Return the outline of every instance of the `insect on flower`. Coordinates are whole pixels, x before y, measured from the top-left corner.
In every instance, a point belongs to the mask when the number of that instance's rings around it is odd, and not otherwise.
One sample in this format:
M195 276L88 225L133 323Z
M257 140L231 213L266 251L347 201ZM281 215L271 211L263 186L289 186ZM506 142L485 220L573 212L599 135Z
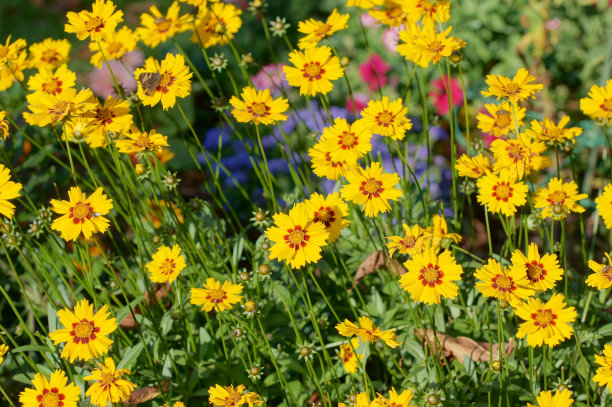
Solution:
M143 89L146 95L151 96L159 84L161 80L161 75L157 72L145 72L138 75L138 80L142 86Z

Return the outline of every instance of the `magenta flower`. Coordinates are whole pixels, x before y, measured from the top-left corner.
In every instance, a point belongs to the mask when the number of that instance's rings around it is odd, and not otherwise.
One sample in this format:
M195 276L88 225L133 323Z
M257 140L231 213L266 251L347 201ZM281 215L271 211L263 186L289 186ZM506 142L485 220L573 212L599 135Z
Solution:
M367 106L370 99L367 94L359 93L354 93L354 98L355 106L353 106L353 102L348 94L347 98L346 109L351 113L356 115L358 113Z
M429 96L432 100L434 106L438 115L441 116L446 115L449 111L448 98L445 87L445 81L441 78L431 81ZM458 107L463 105L463 92L459 83L455 78L451 78L451 92L453 103L453 107Z
M373 52L372 58L368 58L366 62L362 63L359 67L360 74L363 81L368 84L369 90L372 92L377 91L379 84L382 89L387 83L387 78L386 73L390 70L390 66L384 62L384 61L380 56Z

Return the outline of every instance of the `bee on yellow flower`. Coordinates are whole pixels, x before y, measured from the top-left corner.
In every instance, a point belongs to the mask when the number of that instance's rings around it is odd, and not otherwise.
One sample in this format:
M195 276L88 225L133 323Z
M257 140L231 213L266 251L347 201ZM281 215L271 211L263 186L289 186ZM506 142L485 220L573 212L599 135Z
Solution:
M412 128L412 121L406 117L408 112L407 108L403 106L403 102L401 97L391 102L387 96L383 96L382 100L378 101L374 100L370 100L366 108L361 111L362 119L360 119L372 133L390 137L394 140L401 140L405 137L405 133Z
M108 33L106 36L97 42L93 42L89 44L89 50L93 53L90 60L90 63L97 68L101 68L105 57L108 61L121 59L127 53L137 49L138 35L125 25L118 30Z
M19 401L23 407L48 407L46 406L76 407L81 395L81 388L72 383L68 383L68 379L64 371L60 370L55 370L48 378L40 373L36 373L32 381L33 388L27 388L22 391L19 396Z
M182 55L175 55L168 53L165 59L159 63L155 58L151 57L146 60L144 67L139 68L135 71L134 75L138 83L138 95L144 106L154 106L161 101L164 110L174 106L176 102L176 98L183 98L187 96L191 93L191 80L192 74L189 70Z
M238 385L235 389L233 385L227 386L223 386L217 385L209 388L209 404L211 405L225 407L238 407L242 405L247 404L251 407L254 405L262 405L263 403L258 394L253 392L245 392L246 388L244 385Z
M531 97L535 97L535 94L543 89L543 84L531 83L536 79L524 68L520 68L512 79L501 75L488 75L486 81L490 89L481 92L483 96L494 96L498 99L507 98L514 106L520 101L525 100Z
M457 159L455 167L459 176L473 178L477 179L484 175L488 174L492 172L493 168L488 158L482 154L478 154L477 156L471 157L466 154L464 154Z
M588 264L589 268L594 272L587 277L586 283L588 286L596 288L601 291L602 290L612 287L612 260L606 251L605 255L608 260L608 264L606 265L597 263L593 260L589 260Z
M343 363L343 365L347 373L356 373L358 369L358 363L363 359L364 355L356 352L360 344L360 340L357 338L352 338L349 343L344 344L340 345L338 357Z
M525 272L530 283L529 287L536 291L545 291L552 288L563 276L563 270L559 265L556 254L547 254L540 256L538 248L535 243L530 243L526 257L518 248L513 254L511 260L513 268Z
M225 281L222 283L211 277L206 280L204 288L191 287L191 304L202 306L201 311L209 312L213 309L218 312L231 309L233 304L237 303L242 299L242 295L238 295L244 290L242 284L235 284L230 281Z
M287 119L287 116L283 114L289 107L287 99L281 97L273 99L269 89L260 90L250 87L244 87L241 94L242 100L233 95L229 102L234 108L231 112L238 122L251 122L256 125L262 124L267 125L274 124L278 121L283 121Z
M383 172L381 164L377 162L373 162L372 164L364 169L360 167L353 167L346 173L347 184L343 186L341 193L344 200L353 202L361 206L366 216L371 217L375 217L381 212L386 212L391 211L390 200L397 201L402 195L402 191L394 186L400 182L399 177L397 173L388 174Z
M424 68L428 67L430 63L435 65L439 63L444 57L448 57L458 48L458 44L453 37L448 37L453 27L449 27L441 33L436 32L434 23L427 23L422 28L415 24L408 24L407 29L399 31L399 38L404 42L397 46L397 52L407 59Z
M15 205L8 201L21 196L20 192L22 188L22 184L10 180L10 170L0 163L0 214L10 219L14 215Z
M552 348L561 342L571 337L573 329L569 324L576 319L577 313L575 307L569 307L564 303L565 297L561 294L555 293L548 302L544 303L539 299L533 297L515 308L515 314L522 319L526 321L521 324L516 335L519 338L527 337L527 344L532 347L538 347L545 343L547 345Z
M75 88L68 88L57 94L53 94L41 92L32 93L27 96L29 112L23 112L24 118L28 124L43 127L49 124L55 125L59 122L80 115L92 105L89 101L93 95L90 89L81 90L77 92Z
M92 11L84 10L78 13L72 12L67 13L68 22L64 28L65 32L75 34L80 41L88 38L93 42L98 41L115 31L117 24L123 21L123 12L119 10L115 12L116 6L111 0L96 0L92 7Z
M531 128L526 130L527 135L537 140L553 143L562 143L568 140L575 144L575 137L579 136L583 132L582 128L576 127L565 128L569 122L569 117L564 114L557 125L552 121L546 118L543 121L531 120Z
M309 213L307 204L299 203L292 208L288 214L278 213L273 216L274 226L267 228L265 233L267 238L274 243L270 249L270 259L286 260L290 267L295 268L300 268L309 263L317 262L321 257L321 248L326 245L329 237L329 233L324 223L314 221Z
M478 122L477 126L482 132L487 133L497 138L505 137L511 132L515 132L517 127L520 128L523 124L523 120L525 116L526 109L520 106L514 106L514 112L512 106L508 101L503 101L500 105L490 104L486 104L485 107L486 112L479 112L476 117Z
M34 68L52 70L68 62L71 45L67 39L62 39L56 40L51 38L47 38L41 42L31 44L29 48L29 60L30 66Z
M195 24L196 27L194 35L190 38L193 42L198 43L205 48L217 45L225 45L231 40L238 31L242 24L242 20L240 16L242 14L242 10L232 4L228 4L220 2L212 4L209 8L205 5L200 7Z
M516 180L516 175L511 172L507 169L502 169L498 175L491 173L485 175L478 179L477 184L479 191L477 199L480 204L487 205L488 212L495 213L501 212L504 216L511 216L515 214L518 207L526 203L528 187L525 183Z
M583 113L595 120L603 122L612 118L612 79L607 81L606 86L604 87L597 85L592 86L589 92L588 97L580 99L580 108Z
M401 254L413 255L422 253L427 248L427 242L431 240L432 236L428 231L415 224L412 228L408 225L403 223L404 236L391 236L387 238L391 241L386 244L389 250L389 255L392 256L397 251Z
M359 318L359 326L347 319L343 322L338 324L335 326L340 335L346 337L357 336L364 342L369 342L374 343L381 340L388 346L392 348L398 347L401 343L397 339L397 335L393 333L394 329L383 331L381 331L379 327L375 326L372 320L367 317L363 316Z
M494 155L494 171L498 172L502 169L508 169L511 173L515 174L518 179L522 179L525 175L529 175L532 171L541 169L551 165L550 158L540 155L546 151L546 145L540 141L535 141L525 134L520 134L517 139L500 139L494 140L491 144L491 150Z
M122 378L123 376L131 374L130 370L124 368L116 369L114 361L107 357L104 362L99 364L99 367L93 370L89 376L82 377L87 381L94 381L87 391L86 396L90 397L92 404L101 407L106 407L109 403L114 404L123 402L127 400L132 392L137 386L133 383Z
M539 188L536 192L534 203L534 208L543 208L539 215L542 219L551 218L555 220L564 219L570 212L583 213L586 209L577 203L577 201L587 198L588 194L578 194L578 185L573 180L565 184L560 178L552 178L549 182L546 188Z
M12 86L17 81L23 81L24 77L23 70L28 68L27 55L25 48L27 44L24 39L18 39L11 43L11 36L9 36L4 44L0 44L0 92L5 90Z
M64 327L49 333L49 337L56 345L60 343L66 343L61 353L61 357L67 359L72 363L76 359L87 361L107 353L113 341L106 336L110 334L117 329L117 323L115 318L109 318L108 305L104 305L94 315L94 306L84 299L75 305L74 312L67 309L62 309L57 312L58 319Z
M289 60L294 66L283 65L283 70L286 75L289 85L300 88L300 95L305 95L314 96L319 93L326 94L330 92L333 88L332 81L341 77L344 72L338 57L332 55L331 47L326 46L320 47L311 47L303 51L295 50L289 54Z
M180 254L181 250L178 245L175 245L171 248L162 245L153 256L152 261L146 264L146 268L151 274L150 278L152 282L161 283L169 282L171 285L186 265L184 256Z
M189 29L192 18L188 13L179 18L180 7L178 1L174 1L168 9L167 14L164 16L155 4L151 6L148 13L147 12L140 14L140 22L141 26L136 29L136 33L145 44L151 47L155 47L159 44L168 40L176 35Z
M52 211L61 215L63 215L53 221L51 228L52 229L60 232L63 239L67 241L71 240L75 241L82 234L88 240L93 233L104 233L109 226L109 221L103 216L109 213L113 206L112 200L107 198L101 186L89 197L78 187L72 187L69 192L69 201L51 199Z
M527 277L526 268L524 264L523 267L502 267L500 263L493 259L489 259L488 263L474 273L474 277L481 281L476 282L476 289L485 297L491 297L506 301L512 305L519 305L523 300L532 296L535 292L530 286L530 282Z
M41 68L38 73L31 76L28 81L28 88L35 92L41 92L56 95L60 94L66 89L74 87L76 79L75 73L69 70L65 64L58 67L55 71L49 70L45 68Z
M404 264L408 271L407 273L403 274L399 281L401 286L405 291L409 292L415 302L423 302L427 304L439 304L442 297L453 299L457 296L458 290L458 286L453 282L460 280L463 272L462 266L457 264L450 251L446 250L438 256L432 247L419 254L413 255L411 259L407 260Z
M306 35L298 41L298 45L300 49L304 49L317 46L320 41L329 37L335 33L348 27L347 23L350 16L349 14L339 14L335 8L325 22L319 21L312 18L298 23L298 31Z

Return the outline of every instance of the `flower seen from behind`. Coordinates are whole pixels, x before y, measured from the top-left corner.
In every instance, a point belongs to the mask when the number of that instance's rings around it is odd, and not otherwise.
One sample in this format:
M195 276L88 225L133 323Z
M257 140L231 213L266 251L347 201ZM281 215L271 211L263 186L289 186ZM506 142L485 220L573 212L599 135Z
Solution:
M152 261L146 264L147 269L151 273L150 277L152 282L161 283L173 283L180 273L186 266L185 260L178 245L175 245L171 248L164 246L159 247L156 253L152 257Z
M104 362L99 364L99 367L93 370L90 375L83 378L85 380L94 382L86 392L86 396L90 397L92 404L101 407L106 407L110 401L111 404L120 403L126 401L136 386L135 384L122 378L132 373L127 369L116 369L115 364L111 358L107 357Z
M242 284L235 284L230 281L225 281L222 283L211 277L206 280L204 288L191 287L191 304L201 306L202 311L210 312L213 309L218 312L231 309L234 304L239 302L242 298L241 293L243 289Z
M414 301L430 304L439 304L442 297L453 299L457 296L458 290L458 286L453 282L460 280L463 270L461 265L457 264L450 251L446 250L437 256L433 248L428 248L423 253L413 255L411 259L407 260L404 264L408 272L402 275L399 281L402 288L406 291L410 293Z
M112 201L106 197L101 186L89 196L82 192L79 187L72 187L69 192L69 201L52 199L51 202L53 212L62 215L54 220L51 226L52 229L60 232L63 239L68 241L71 240L75 241L82 233L86 240L94 233L104 233L109 225L109 221L104 216L113 208Z
M251 87L246 87L242 89L241 99L233 95L229 102L234 108L231 112L238 122L269 125L277 122L286 120L287 116L283 114L289 107L288 100L282 97L273 100L269 89L257 90Z
M561 342L571 337L573 329L569 324L576 319L577 313L575 307L569 307L564 303L565 297L561 294L555 293L548 302L544 303L538 298L531 298L516 307L515 314L525 321L521 324L517 333L517 338L521 338L527 337L527 344L532 347L538 347L544 344L553 347L557 345Z
M466 154L464 154L456 160L456 169L459 176L473 178L477 179L484 175L489 174L493 169L488 157L487 157L482 154L478 154L477 156L471 157Z
M392 348L399 347L400 343L397 339L397 335L393 333L393 329L384 331L381 331L379 327L375 326L372 320L365 316L359 317L359 326L347 319L335 326L340 335L347 337L357 336L364 342L369 342L374 343L381 340L388 346Z
M60 356L72 362L76 359L87 361L107 353L113 341L106 336L110 334L117 328L117 323L115 318L109 318L108 305L103 305L94 315L94 306L84 299L75 305L74 311L67 309L62 309L57 312L58 319L64 327L49 333L49 337L53 340L56 345L60 343L66 343Z

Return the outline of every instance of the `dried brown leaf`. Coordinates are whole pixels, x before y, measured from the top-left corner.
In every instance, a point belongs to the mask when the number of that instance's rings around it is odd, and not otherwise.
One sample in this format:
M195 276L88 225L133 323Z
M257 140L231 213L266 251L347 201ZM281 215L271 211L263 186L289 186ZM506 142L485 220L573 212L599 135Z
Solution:
M404 274L407 271L398 260L390 258L385 259L385 255L383 251L377 251L370 254L361 264L358 268L354 278L354 283L358 284L366 275L375 273L379 269L387 269L387 263L389 264L392 272L396 275Z
M157 386L149 386L137 389L133 391L128 399L125 403L127 405L133 405L143 403L151 400L159 396L162 392L168 392L170 389L169 382L170 381L166 380L161 383L161 389Z

